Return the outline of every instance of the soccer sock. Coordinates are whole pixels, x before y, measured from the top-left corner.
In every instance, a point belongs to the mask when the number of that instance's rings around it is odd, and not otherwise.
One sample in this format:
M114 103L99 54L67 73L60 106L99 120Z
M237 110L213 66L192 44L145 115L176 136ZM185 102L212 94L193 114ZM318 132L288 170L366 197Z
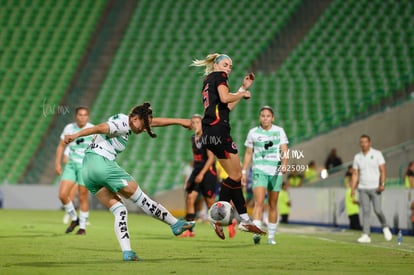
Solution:
M186 221L194 221L196 216L194 213L187 213L186 216ZM188 230L192 231L190 232L193 232L193 229L192 228Z
M128 199L130 199L146 213L146 214L158 219L170 225L176 224L177 220L164 206L163 206L157 202L156 202L151 199L138 187L134 194Z
M262 222L259 220L253 220L253 224L254 224L259 228L261 228Z
M233 203L240 216L243 221L249 220L247 213L246 205L242 190L241 181L234 181L229 177L224 180L222 186L222 190L224 187L226 188L225 193L226 191L225 195L229 196ZM221 190L220 193L220 200L222 200L221 194Z
M186 220L189 221L194 221L196 216L194 213L187 213L186 216Z
M128 214L126 207L121 203L117 202L109 209L113 214L115 216L114 227L115 233L119 243L122 251L131 251L130 240L127 224Z
M274 240L275 235L276 233L277 223L268 223L268 239L273 240Z
M72 202L71 200L70 202L64 205L65 212L69 214L72 220L73 221L77 220L78 216L77 215L76 210Z
M89 215L89 213L87 210L86 212L80 211L79 216L79 228L82 229L86 229L86 226Z

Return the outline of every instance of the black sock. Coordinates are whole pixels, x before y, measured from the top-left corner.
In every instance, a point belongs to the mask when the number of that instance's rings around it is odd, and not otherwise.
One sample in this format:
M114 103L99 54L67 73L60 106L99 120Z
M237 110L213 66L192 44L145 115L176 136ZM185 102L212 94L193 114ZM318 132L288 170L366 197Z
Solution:
M194 221L196 216L196 214L194 213L187 213L185 218L187 222L188 221ZM193 231L192 228L188 230L192 231L191 232Z
M223 182L220 192L220 200L228 201L232 200L235 207L238 213L241 214L247 213L247 210L244 196L242 190L241 181L237 182L228 177ZM224 187L224 198L226 199L222 199L222 191Z

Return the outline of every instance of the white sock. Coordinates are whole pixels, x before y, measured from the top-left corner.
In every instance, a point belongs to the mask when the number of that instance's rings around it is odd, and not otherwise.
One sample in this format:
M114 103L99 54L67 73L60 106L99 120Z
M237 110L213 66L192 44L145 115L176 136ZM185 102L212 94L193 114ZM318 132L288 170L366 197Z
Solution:
M86 229L86 226L89 215L89 211L83 212L84 211L80 211L79 216L79 228L82 229Z
M247 213L242 214L238 215L240 216L241 221L250 221L250 218Z
M128 217L128 212L126 208L122 203L118 202L117 202L109 209L113 214L115 216L114 227L115 233L119 243L122 251L131 251L130 240L127 223Z
M68 213L68 216L69 214L72 220L73 221L77 220L78 216L77 215L76 210L71 200L70 202L64 205L64 210L65 208L66 213Z
M259 220L253 220L253 224L257 226L257 227L261 229L262 222Z
M150 198L138 187L134 194L128 199L130 199L146 213L146 214L158 219L170 225L176 224L177 220L164 206L163 206Z
M277 223L268 223L268 239L273 240L274 240L274 239L276 232L277 227Z

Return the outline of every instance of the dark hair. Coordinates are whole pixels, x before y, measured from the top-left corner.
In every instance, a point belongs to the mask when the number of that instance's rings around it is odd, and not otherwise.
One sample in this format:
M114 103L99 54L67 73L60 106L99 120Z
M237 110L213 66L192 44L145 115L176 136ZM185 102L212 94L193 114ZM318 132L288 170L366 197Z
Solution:
M266 105L267 106L263 106L260 110L259 115L263 110L267 110L271 112L272 116L274 116L274 112L272 108L271 107Z
M367 138L370 143L371 139L370 136L369 136L365 134L364 134L362 135L361 135L360 139L365 138Z
M77 108L76 106L75 113L75 114L79 114L77 113L82 110L86 110L88 113L89 115L89 108L85 106L78 106Z
M152 110L151 105L149 102L145 102L144 104L134 107L129 114L129 117L132 117L136 115L140 118L144 120L144 126L147 132L150 137L154 138L157 136L156 134L152 132L151 126L149 122L149 118L151 117L152 119Z

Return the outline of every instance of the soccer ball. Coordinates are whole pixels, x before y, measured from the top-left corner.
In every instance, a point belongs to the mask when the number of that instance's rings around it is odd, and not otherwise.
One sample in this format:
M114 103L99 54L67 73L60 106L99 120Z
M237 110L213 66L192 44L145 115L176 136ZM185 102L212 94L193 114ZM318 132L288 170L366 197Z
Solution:
M214 223L218 223L223 226L226 226L232 223L232 221L235 215L234 209L230 203L225 201L218 201L213 204L210 208L208 212L208 217L209 221Z

